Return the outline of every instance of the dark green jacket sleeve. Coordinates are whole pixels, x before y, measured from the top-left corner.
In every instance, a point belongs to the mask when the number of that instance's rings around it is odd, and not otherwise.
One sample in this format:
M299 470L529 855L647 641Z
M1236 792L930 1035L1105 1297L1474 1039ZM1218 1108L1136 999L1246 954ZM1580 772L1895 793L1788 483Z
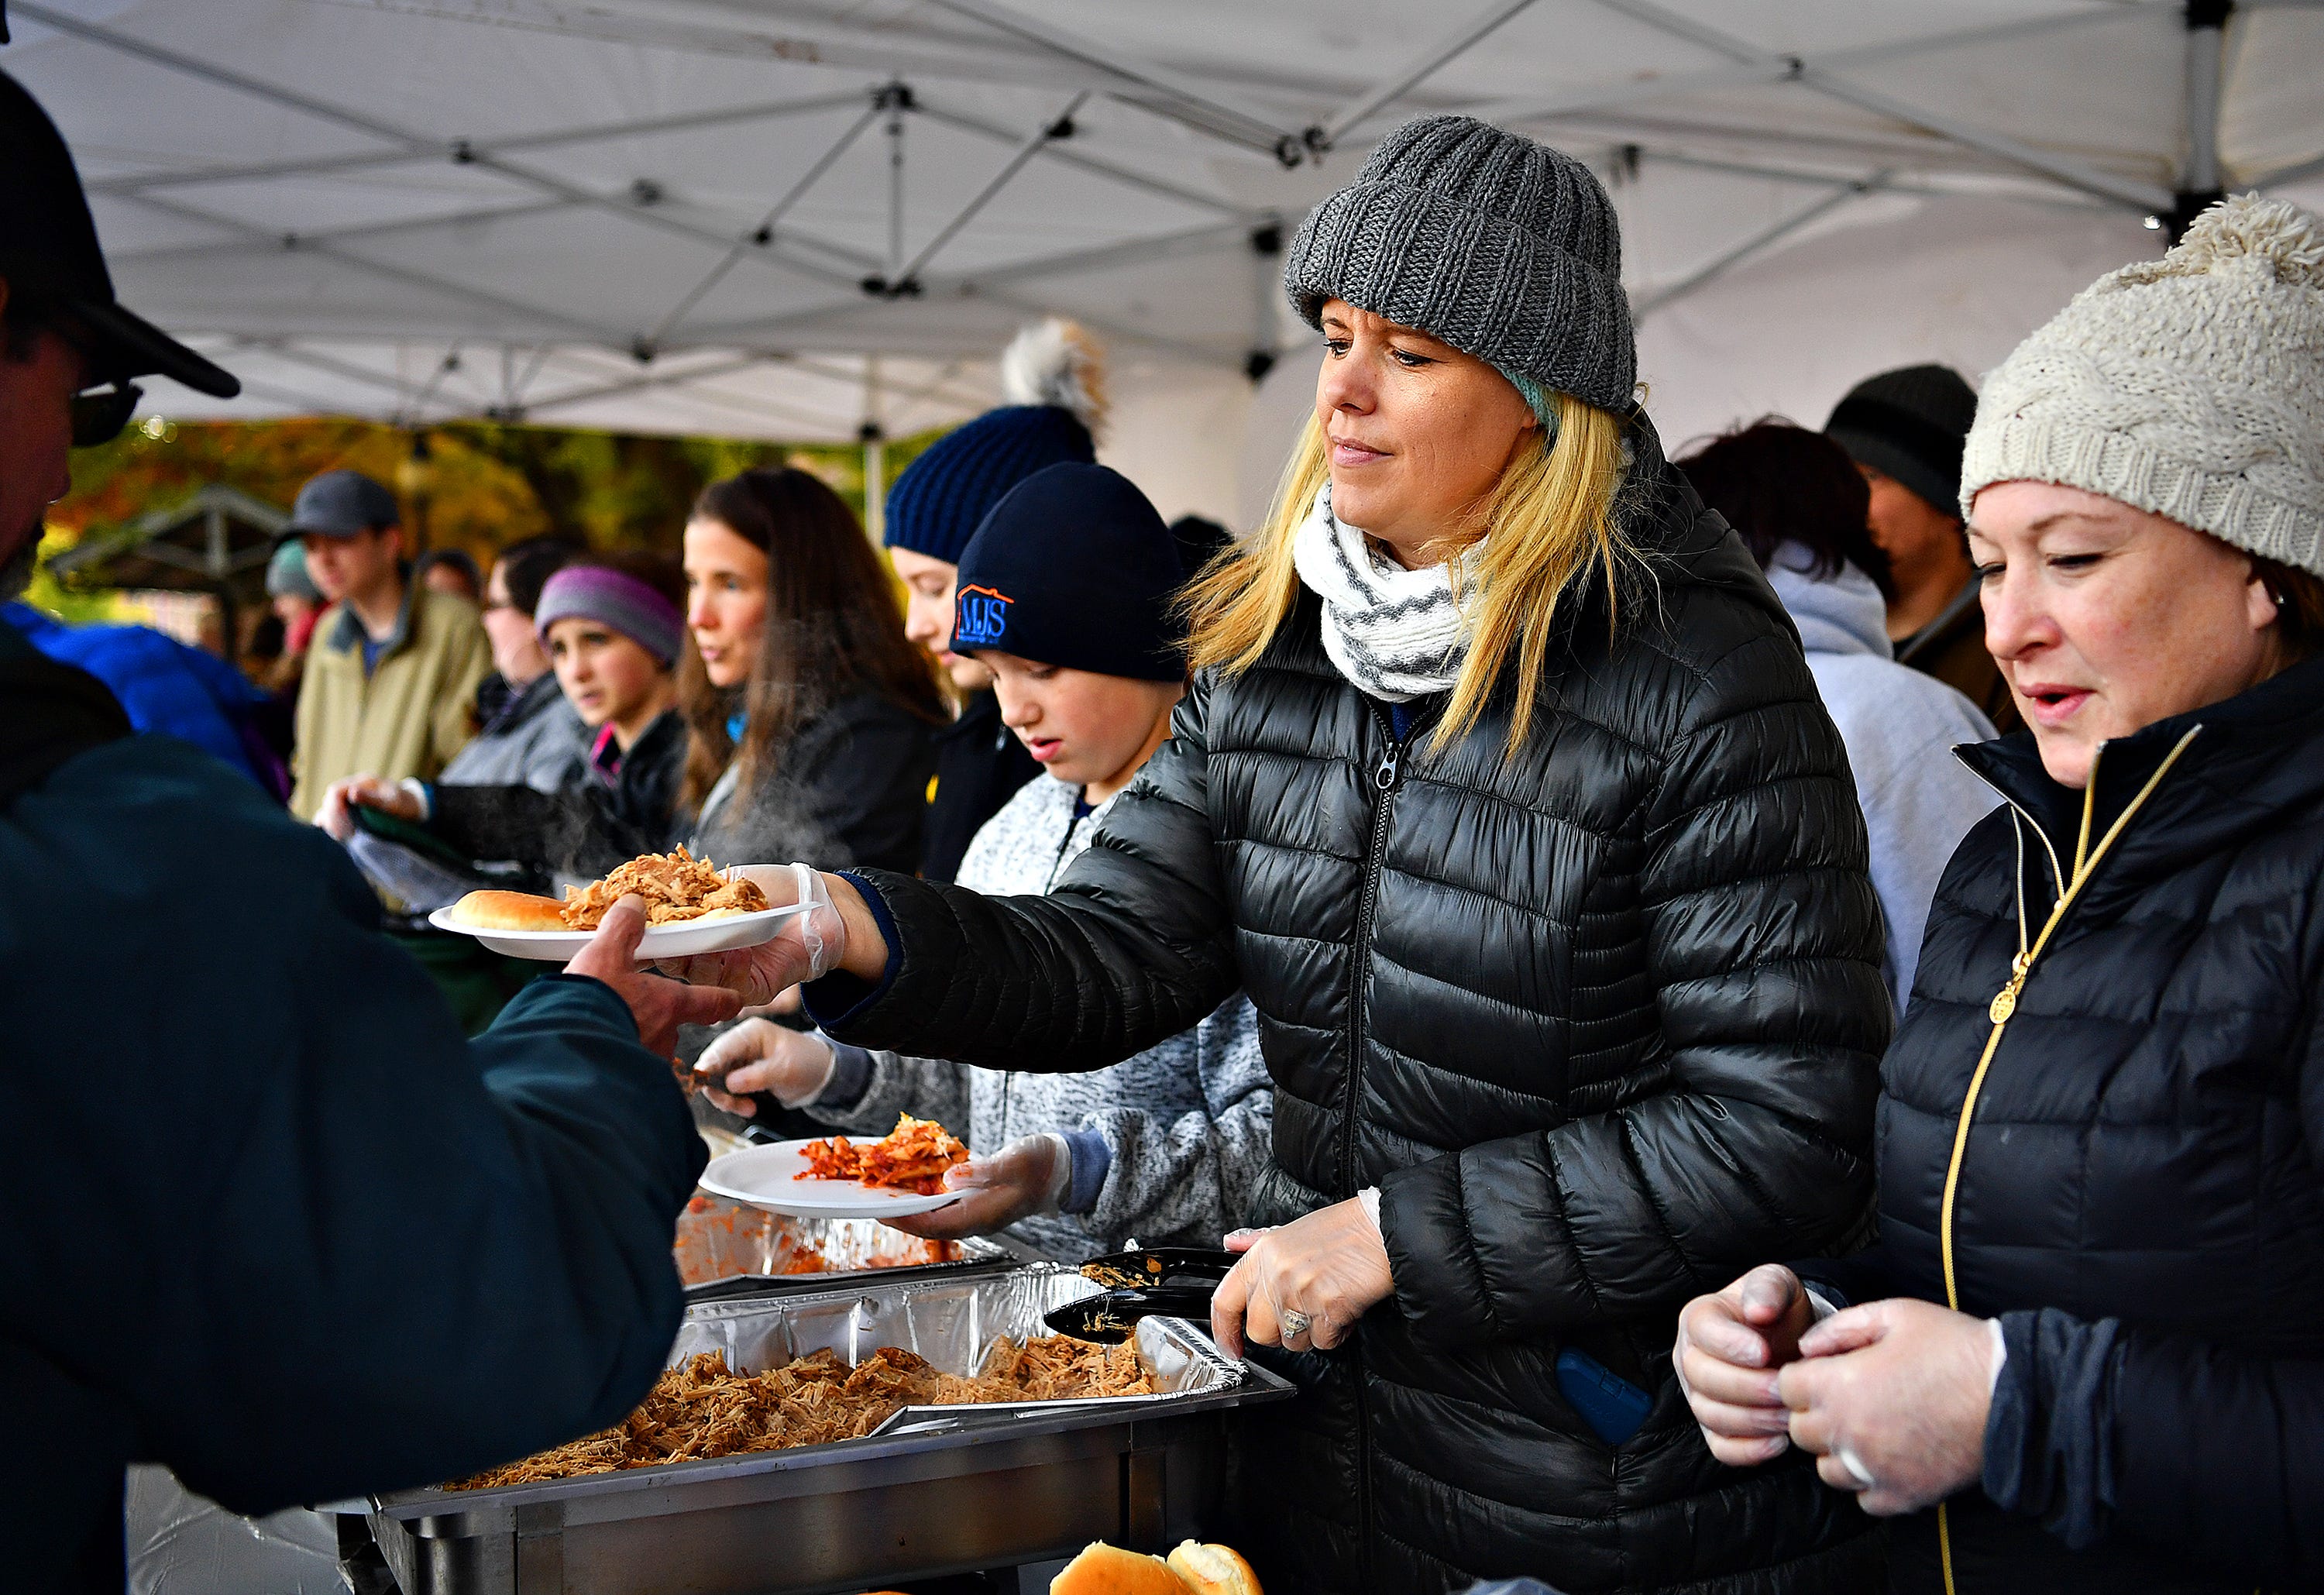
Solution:
M559 976L522 992L490 1032L470 1043L418 963L377 934L375 901L337 847L190 749L139 738L81 756L0 816L0 1007L10 1034L0 1108L13 1146L0 1170L0 1341L15 1341L131 1417L136 1451L240 1512L421 1484L508 1459L619 1419L661 1368L682 1308L670 1239L705 1154L665 1063L640 1046L627 1009L601 983Z

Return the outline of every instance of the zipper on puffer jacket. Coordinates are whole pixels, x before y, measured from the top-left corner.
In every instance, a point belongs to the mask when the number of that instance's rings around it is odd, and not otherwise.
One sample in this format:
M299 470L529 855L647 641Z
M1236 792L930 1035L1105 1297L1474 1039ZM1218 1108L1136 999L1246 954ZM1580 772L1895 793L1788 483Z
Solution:
M1376 708L1372 715L1386 739L1383 751L1369 770L1374 802L1360 896L1351 970L1347 1076L1342 1127L1342 1182L1344 1198L1352 1198L1359 1187L1358 1131L1372 935L1393 800L1403 779L1405 746ZM1358 1537L1365 1589L1371 1588L1370 1543L1373 1517L1366 1378L1360 1338L1347 1341L1356 1415Z
M2103 742L2094 751L2084 789L2085 797L2070 880L2059 871L2057 850L2037 821L2005 792L2020 831L2015 885L2020 948L2012 962L2011 974L1988 1004L1989 1035L1968 1085L1959 1113L1941 1196L1939 1226L1940 1253L1948 1308L1960 1311L1953 1249L1953 1211L1973 1115L1990 1066L2033 968L2101 862L2203 727L2190 726L2093 849L2090 839ZM2053 877L2061 887L2053 907L2038 935L2027 941L2022 826L2031 825L2049 853ZM1953 1572L1948 1507L1940 1501L1937 1520L1942 1584L1948 1595L1957 1595Z

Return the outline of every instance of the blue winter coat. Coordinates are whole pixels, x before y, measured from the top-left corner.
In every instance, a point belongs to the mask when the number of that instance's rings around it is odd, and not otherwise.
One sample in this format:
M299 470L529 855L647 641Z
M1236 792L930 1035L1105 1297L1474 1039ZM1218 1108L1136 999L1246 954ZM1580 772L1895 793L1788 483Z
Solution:
M242 729L265 695L226 662L146 626L106 624L71 626L20 602L0 608L0 616L50 658L89 672L113 691L135 730L172 736L198 747L264 787L267 783L254 764Z
M0 1582L14 1591L122 1590L122 1469L132 1459L166 1462L191 1487L244 1513L421 1484L502 1461L620 1419L660 1371L682 1307L670 1238L705 1156L666 1062L642 1047L624 1005L598 982L556 976L528 988L472 1043L418 963L377 934L378 904L339 847L198 751L167 738L130 735L78 751L0 810L0 1406L18 1439L0 1452ZM0 622L0 714L37 718L61 674Z

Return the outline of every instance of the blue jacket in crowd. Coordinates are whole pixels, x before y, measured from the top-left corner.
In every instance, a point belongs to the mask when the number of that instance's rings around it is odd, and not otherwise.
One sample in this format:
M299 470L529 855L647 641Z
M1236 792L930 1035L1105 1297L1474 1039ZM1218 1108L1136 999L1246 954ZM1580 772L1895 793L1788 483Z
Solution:
M11 1591L122 1590L124 1464L155 1460L232 1510L250 1512L441 1480L618 1421L660 1371L682 1308L671 1232L705 1157L667 1063L641 1046L628 1010L602 982L565 976L537 982L471 1043L418 963L377 934L377 901L337 845L193 747L163 737L131 736L95 684L45 659L0 622L0 1405L16 1438L0 1450L0 1566ZM42 738L81 748L60 763L38 757Z
M90 673L110 688L136 731L171 735L201 749L264 786L243 732L252 712L266 696L225 661L147 626L104 624L70 626L27 604L14 602L0 609L0 619L19 631L44 655Z

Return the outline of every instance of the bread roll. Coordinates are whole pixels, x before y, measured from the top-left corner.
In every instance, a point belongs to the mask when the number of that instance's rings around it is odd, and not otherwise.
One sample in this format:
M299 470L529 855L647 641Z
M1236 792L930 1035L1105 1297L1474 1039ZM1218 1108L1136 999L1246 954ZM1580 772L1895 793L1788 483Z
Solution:
M480 890L468 893L455 905L449 917L454 923L471 928L512 931L569 931L561 915L561 904L554 899L505 890Z
M1260 1583L1246 1559L1227 1545L1199 1544L1189 1539L1181 1543L1167 1557L1167 1564L1197 1595L1263 1595Z
M1159 1558L1117 1548L1100 1541L1092 1543L1051 1581L1050 1595L1188 1595L1189 1586Z

